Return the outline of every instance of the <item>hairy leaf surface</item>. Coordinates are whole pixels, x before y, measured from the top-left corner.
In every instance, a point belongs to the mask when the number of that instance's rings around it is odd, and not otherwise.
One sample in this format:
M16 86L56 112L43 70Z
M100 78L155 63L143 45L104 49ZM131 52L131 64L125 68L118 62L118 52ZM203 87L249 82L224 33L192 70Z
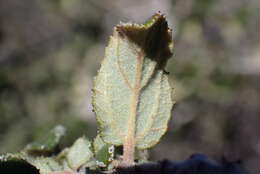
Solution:
M91 150L91 143L84 137L77 139L73 145L68 151L67 158L68 163L71 168L75 170L77 169L89 161L90 161L94 154L93 153Z
M171 31L168 27L165 17L160 14L156 14L148 21L144 24L140 25L139 24L123 23L115 27L113 35L110 40L105 52L105 57L94 83L93 96L93 104L96 115L101 131L101 135L105 142L117 145L132 143L138 148L143 149L151 147L158 142L160 138L165 132L167 128L167 124L170 118L173 104L171 93L172 90L169 84L167 75L164 70L165 65L172 54L172 46Z

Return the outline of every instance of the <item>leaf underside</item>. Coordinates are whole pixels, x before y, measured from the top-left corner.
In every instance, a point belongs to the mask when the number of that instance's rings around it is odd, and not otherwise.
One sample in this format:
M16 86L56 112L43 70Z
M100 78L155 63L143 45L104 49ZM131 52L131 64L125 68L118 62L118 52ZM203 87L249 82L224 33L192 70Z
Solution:
M84 137L77 139L73 145L68 151L67 160L70 167L75 170L79 169L79 168L93 157L93 154L90 148L91 147L91 143Z
M172 47L171 32L168 27L165 17L160 14L156 14L146 23L141 25L137 24L121 24L115 27L114 32L106 49L105 56L94 82L93 97L92 102L101 131L101 135L105 142L116 145L122 145L126 140L133 141L136 147L142 149L148 148L156 144L167 129L167 124L170 118L173 104L171 93L172 90L169 84L167 75L163 72L168 59L172 56Z

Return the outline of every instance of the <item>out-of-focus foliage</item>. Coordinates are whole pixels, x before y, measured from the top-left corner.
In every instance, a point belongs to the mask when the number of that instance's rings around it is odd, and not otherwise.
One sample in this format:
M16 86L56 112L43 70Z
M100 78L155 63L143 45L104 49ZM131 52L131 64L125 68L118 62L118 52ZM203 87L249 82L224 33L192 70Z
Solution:
M28 154L32 154L44 155L54 153L55 149L56 151L57 149L62 137L65 135L65 128L60 125L59 125L54 128L54 129L47 133L45 137L39 140L27 145L25 148L25 150Z
M0 156L0 173L9 173L11 174L20 172L25 173L41 174L62 173L86 173L86 170L94 170L99 173L101 167L106 167L104 163L95 158L101 154L97 154L99 151L93 151L93 146L92 142L85 137L81 137L76 140L71 147L66 147L64 150L60 149L61 135L64 136L65 134L65 128L59 125L49 132L46 142L37 140L39 141L33 143L26 146L26 148L16 153L6 153ZM94 146L99 146L105 142L96 141ZM103 151L103 155L110 152L106 151Z
M24 145L41 136L56 124L63 124L67 129L67 138L62 145L70 145L78 137L84 133L93 137L96 133L95 118L92 111L91 98L92 79L104 55L104 46L107 42L107 36L112 34L112 27L120 21L134 21L141 22L159 10L166 14L173 32L175 44L174 58L169 63L167 69L170 73L170 77L175 87L175 95L177 102L174 111L174 115L167 134L159 145L154 148L151 157L155 160L165 158L178 160L185 158L194 152L201 152L217 157L224 155L230 158L242 158L247 168L253 173L259 173L260 147L260 139L258 133L260 129L260 58L260 36L258 30L260 26L260 4L259 0L221 0L217 1L209 0L150 0L128 1L110 0L106 1L92 0L42 0L9 0L0 2L0 148L0 152L13 152L21 149Z

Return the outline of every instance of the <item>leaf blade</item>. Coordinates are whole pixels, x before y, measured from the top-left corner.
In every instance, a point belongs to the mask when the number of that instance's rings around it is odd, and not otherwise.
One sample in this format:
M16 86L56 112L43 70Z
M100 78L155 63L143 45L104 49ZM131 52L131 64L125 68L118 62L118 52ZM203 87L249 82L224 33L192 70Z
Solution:
M170 116L173 103L171 96L171 89L166 75L163 69L167 61L171 56L172 43L171 34L164 16L156 13L150 21L143 25L133 24L121 24L116 27L108 45L103 62L94 82L93 96L92 100L94 109L101 131L101 135L105 142L116 145L128 144L128 146L135 145L139 148L149 148L158 142L161 136L165 133ZM154 123L159 120L161 125Z
M66 156L69 167L75 170L76 170L89 161L90 161L93 156L93 153L90 148L91 147L91 143L84 137L80 137L82 138L77 139L70 149L68 151Z

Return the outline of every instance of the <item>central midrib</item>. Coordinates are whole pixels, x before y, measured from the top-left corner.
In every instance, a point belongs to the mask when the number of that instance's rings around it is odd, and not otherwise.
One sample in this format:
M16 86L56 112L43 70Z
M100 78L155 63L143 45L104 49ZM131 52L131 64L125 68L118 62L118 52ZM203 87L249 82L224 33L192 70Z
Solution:
M135 82L133 90L133 94L131 99L130 112L128 123L128 127L127 134L124 141L124 150L123 159L125 163L133 163L134 159L135 143L135 137L136 121L137 111L139 95L140 95L141 85L142 70L143 64L144 54L142 50L141 49L138 53L137 58L137 64L135 78Z

